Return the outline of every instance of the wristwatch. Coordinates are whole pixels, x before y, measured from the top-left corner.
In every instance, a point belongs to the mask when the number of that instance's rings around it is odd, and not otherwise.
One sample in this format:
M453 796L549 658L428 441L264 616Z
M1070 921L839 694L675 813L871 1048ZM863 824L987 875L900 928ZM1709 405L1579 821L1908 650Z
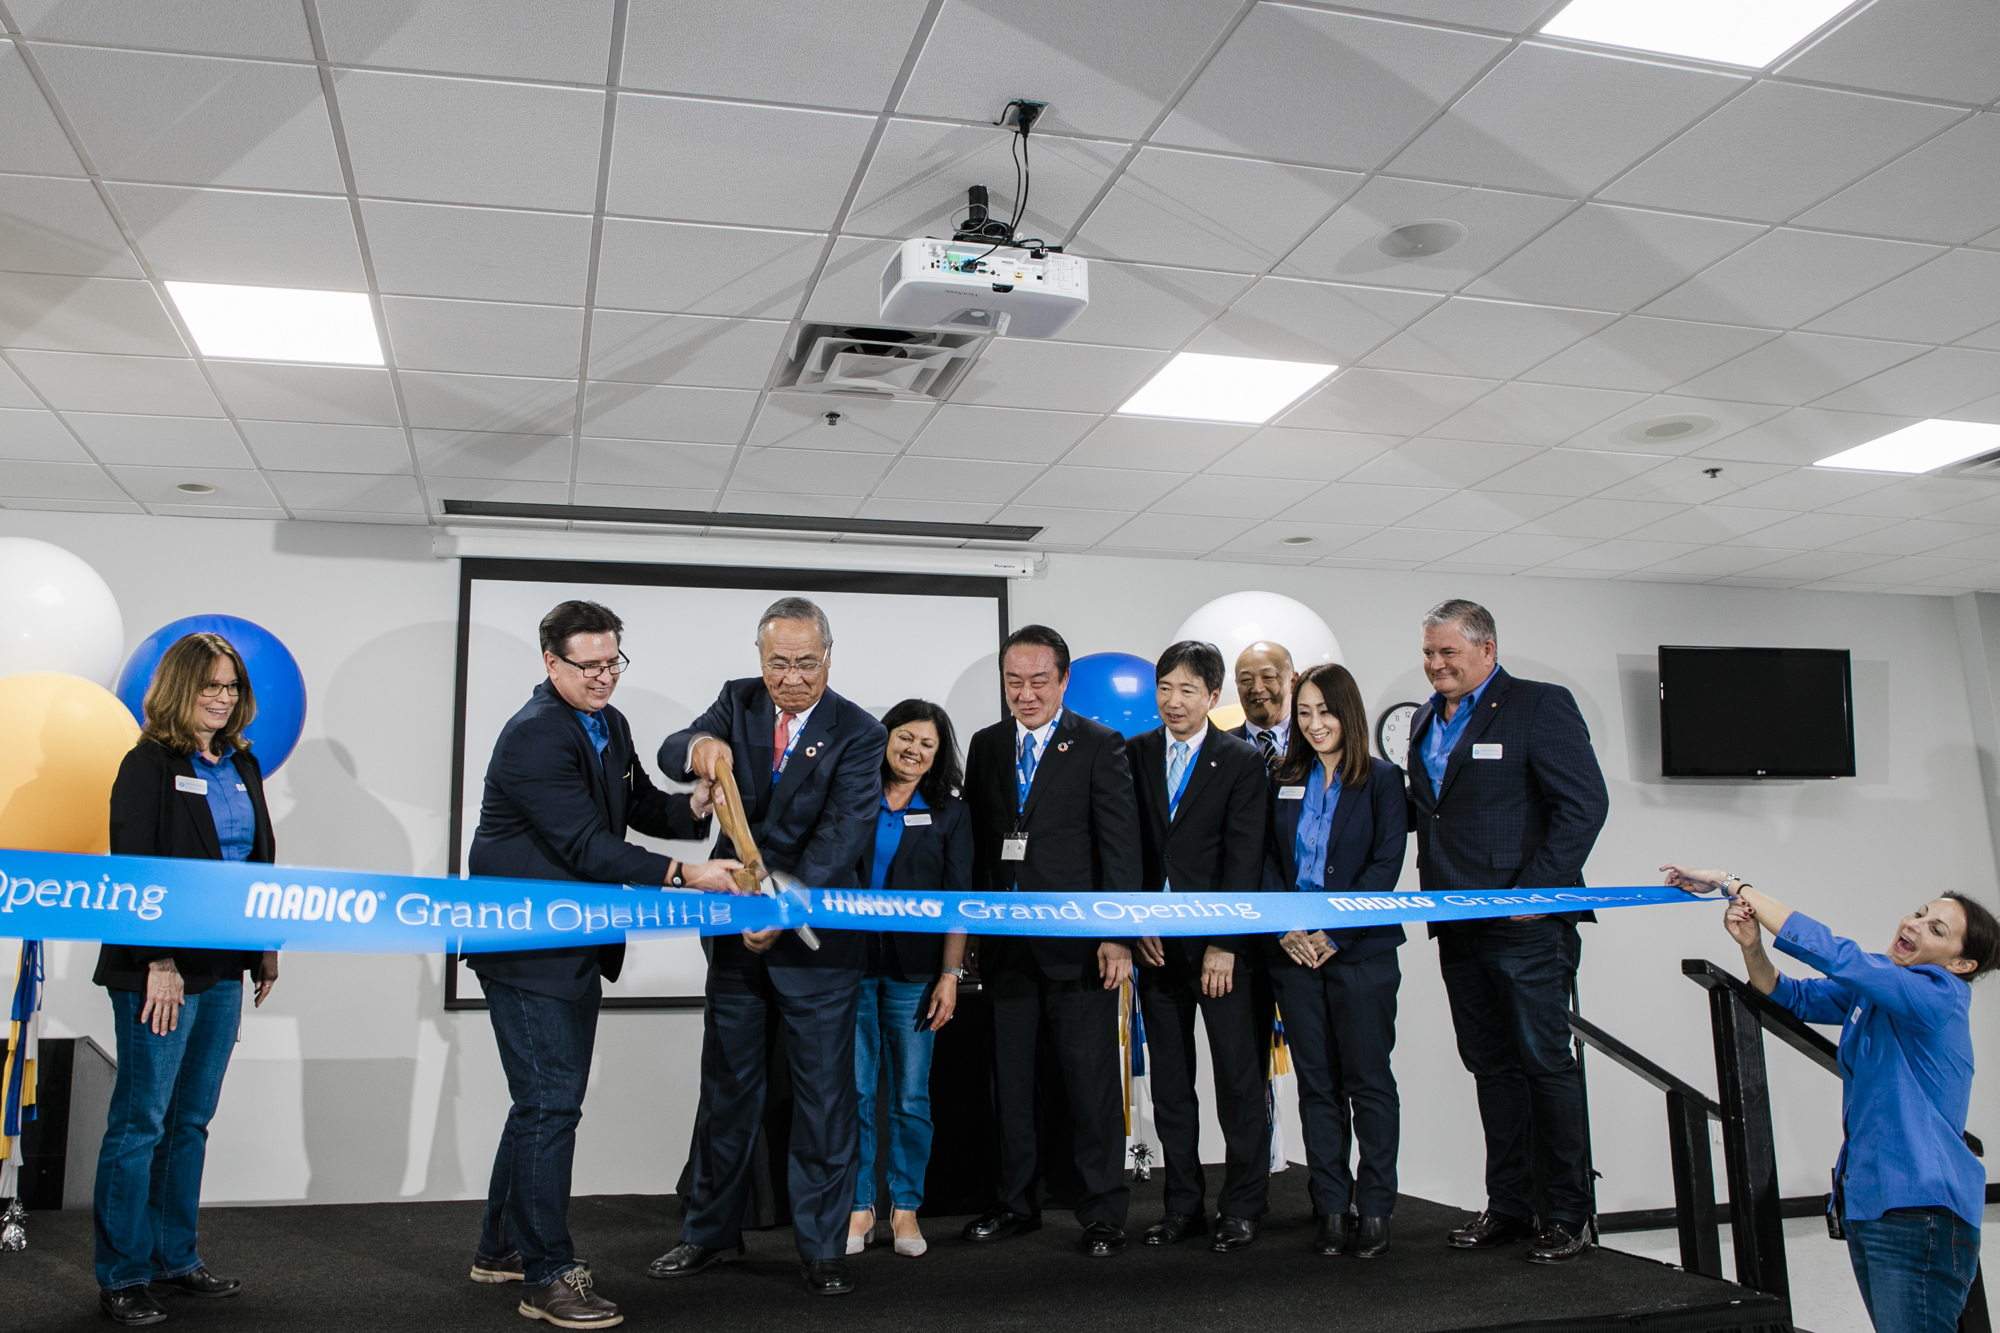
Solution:
M685 863L675 860L668 881L669 887L680 888L686 887L684 873Z
M940 969L942 975L947 975L960 980L969 975L968 970L962 967L944 967Z

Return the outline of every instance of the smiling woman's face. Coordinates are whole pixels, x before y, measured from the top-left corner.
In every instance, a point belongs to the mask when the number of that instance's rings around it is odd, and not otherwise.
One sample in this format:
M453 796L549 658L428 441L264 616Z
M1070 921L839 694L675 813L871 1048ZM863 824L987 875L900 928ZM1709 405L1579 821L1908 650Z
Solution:
M1962 957L1966 920L1960 904L1951 898L1939 898L1920 907L1901 921L1886 953L1900 966L1937 965L1955 972L1974 970L1974 961Z

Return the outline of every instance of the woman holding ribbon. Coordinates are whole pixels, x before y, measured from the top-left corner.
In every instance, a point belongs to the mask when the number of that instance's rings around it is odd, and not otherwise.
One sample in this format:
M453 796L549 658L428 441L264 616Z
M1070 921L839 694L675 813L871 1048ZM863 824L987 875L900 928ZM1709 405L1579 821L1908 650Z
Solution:
M1345 930L1295 931L1265 941L1269 971L1296 1073L1310 1189L1319 1223L1313 1249L1320 1254L1376 1258L1388 1251L1396 1188L1401 1109L1391 1063L1400 977L1397 950L1406 938L1400 924ZM1393 891L1403 866L1407 828L1403 784L1394 765L1369 755L1366 712L1358 686L1344 666L1328 663L1306 669L1293 690L1292 743L1274 776L1265 869L1265 891L1382 895ZM1359 1171L1349 1171L1351 1145L1359 1139Z
M1845 1139L1835 1167L1828 1216L1847 1243L1851 1266L1872 1323L1883 1333L1953 1333L1977 1269L1986 1187L1985 1170L1963 1139L1975 1067L1969 1022L1970 982L2000 965L2000 928L1988 908L1952 892L1920 905L1900 921L1885 953L1872 953L1728 873L1668 865L1666 883L1698 894L1720 890L1730 897L1724 926L1741 948L1750 985L1808 1023L1838 1025ZM1778 949L1825 976L1806 980L1781 975L1764 948L1761 932L1770 932Z
M277 954L194 948L104 945L92 980L108 989L116 1021L117 1073L95 1179L96 1272L103 1314L121 1325L152 1324L168 1317L152 1288L211 1298L235 1296L242 1283L212 1275L196 1251L196 1222L208 1131L238 1031L244 972L254 977L256 1004L264 1002L278 978ZM142 738L122 763L110 796L110 850L114 854L271 863L275 844L257 762L243 733L255 715L254 693L239 653L220 635L194 632L166 650L145 697Z
M954 1014L967 937L964 931L942 932L878 932L870 937L858 1008L855 1067L859 1115L858 1170L846 1253L859 1254L874 1236L878 1089L885 1062L891 1090L888 1177L894 1250L899 1255L921 1256L928 1247L917 1222L932 1140L928 1082L936 1033ZM881 720L889 735L882 770L883 791L874 838L864 846L862 874L874 894L912 895L970 891L973 851L969 812L959 795L961 768L950 718L939 705L912 698L894 705Z

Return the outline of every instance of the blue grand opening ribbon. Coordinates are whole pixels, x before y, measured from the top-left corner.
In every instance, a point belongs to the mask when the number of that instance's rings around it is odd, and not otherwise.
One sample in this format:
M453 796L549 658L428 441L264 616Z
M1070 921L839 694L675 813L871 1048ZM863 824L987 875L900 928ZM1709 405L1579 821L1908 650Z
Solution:
M851 889L794 889L778 897L740 896L671 888L498 878L439 878L252 863L0 850L0 936L98 941L125 945L373 953L471 953L611 944L656 936L791 927L1101 938L1266 933L1591 910L1695 901L1680 890L1661 886L1365 896L1294 893L946 893L914 895Z

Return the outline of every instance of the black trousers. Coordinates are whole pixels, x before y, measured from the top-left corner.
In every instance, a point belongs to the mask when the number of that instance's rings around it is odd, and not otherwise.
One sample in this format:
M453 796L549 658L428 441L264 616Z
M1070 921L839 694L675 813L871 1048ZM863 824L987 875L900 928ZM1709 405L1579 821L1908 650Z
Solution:
M1037 1157L1036 1074L1039 1034L1044 1019L1049 1025L1073 1123L1072 1153L1084 1188L1074 1212L1080 1224L1125 1225L1130 1193L1124 1176L1125 1134L1123 1092L1118 1043L1118 994L1093 975L1070 981L1050 980L1024 958L1025 951L1014 951L985 978L993 1010L995 1049L995 1090L1000 1152L999 1209L1024 1215L1039 1215L1040 1170Z
M1248 956L1237 955L1230 993L1216 998L1201 994L1201 969L1186 957L1179 940L1167 939L1165 966L1139 968L1138 993L1144 1022L1154 1111L1164 1156L1166 1210L1191 1214L1204 1213L1205 1181L1199 1150L1200 1115L1196 1087L1195 1015L1200 1012L1207 1034L1213 1067L1217 1113L1225 1141L1225 1172L1216 1207L1220 1215L1257 1220L1267 1211L1271 1125L1266 1093L1271 1006L1260 995L1259 977Z
M1316 969L1274 960L1270 973L1296 1077L1311 1196L1317 1213L1328 1216L1349 1212L1351 1203L1363 1216L1391 1217L1396 1203L1400 1118L1399 1096L1391 1065L1400 980L1398 954L1393 950L1349 963L1337 957ZM1350 1170L1350 1154L1359 1141L1359 1170Z

